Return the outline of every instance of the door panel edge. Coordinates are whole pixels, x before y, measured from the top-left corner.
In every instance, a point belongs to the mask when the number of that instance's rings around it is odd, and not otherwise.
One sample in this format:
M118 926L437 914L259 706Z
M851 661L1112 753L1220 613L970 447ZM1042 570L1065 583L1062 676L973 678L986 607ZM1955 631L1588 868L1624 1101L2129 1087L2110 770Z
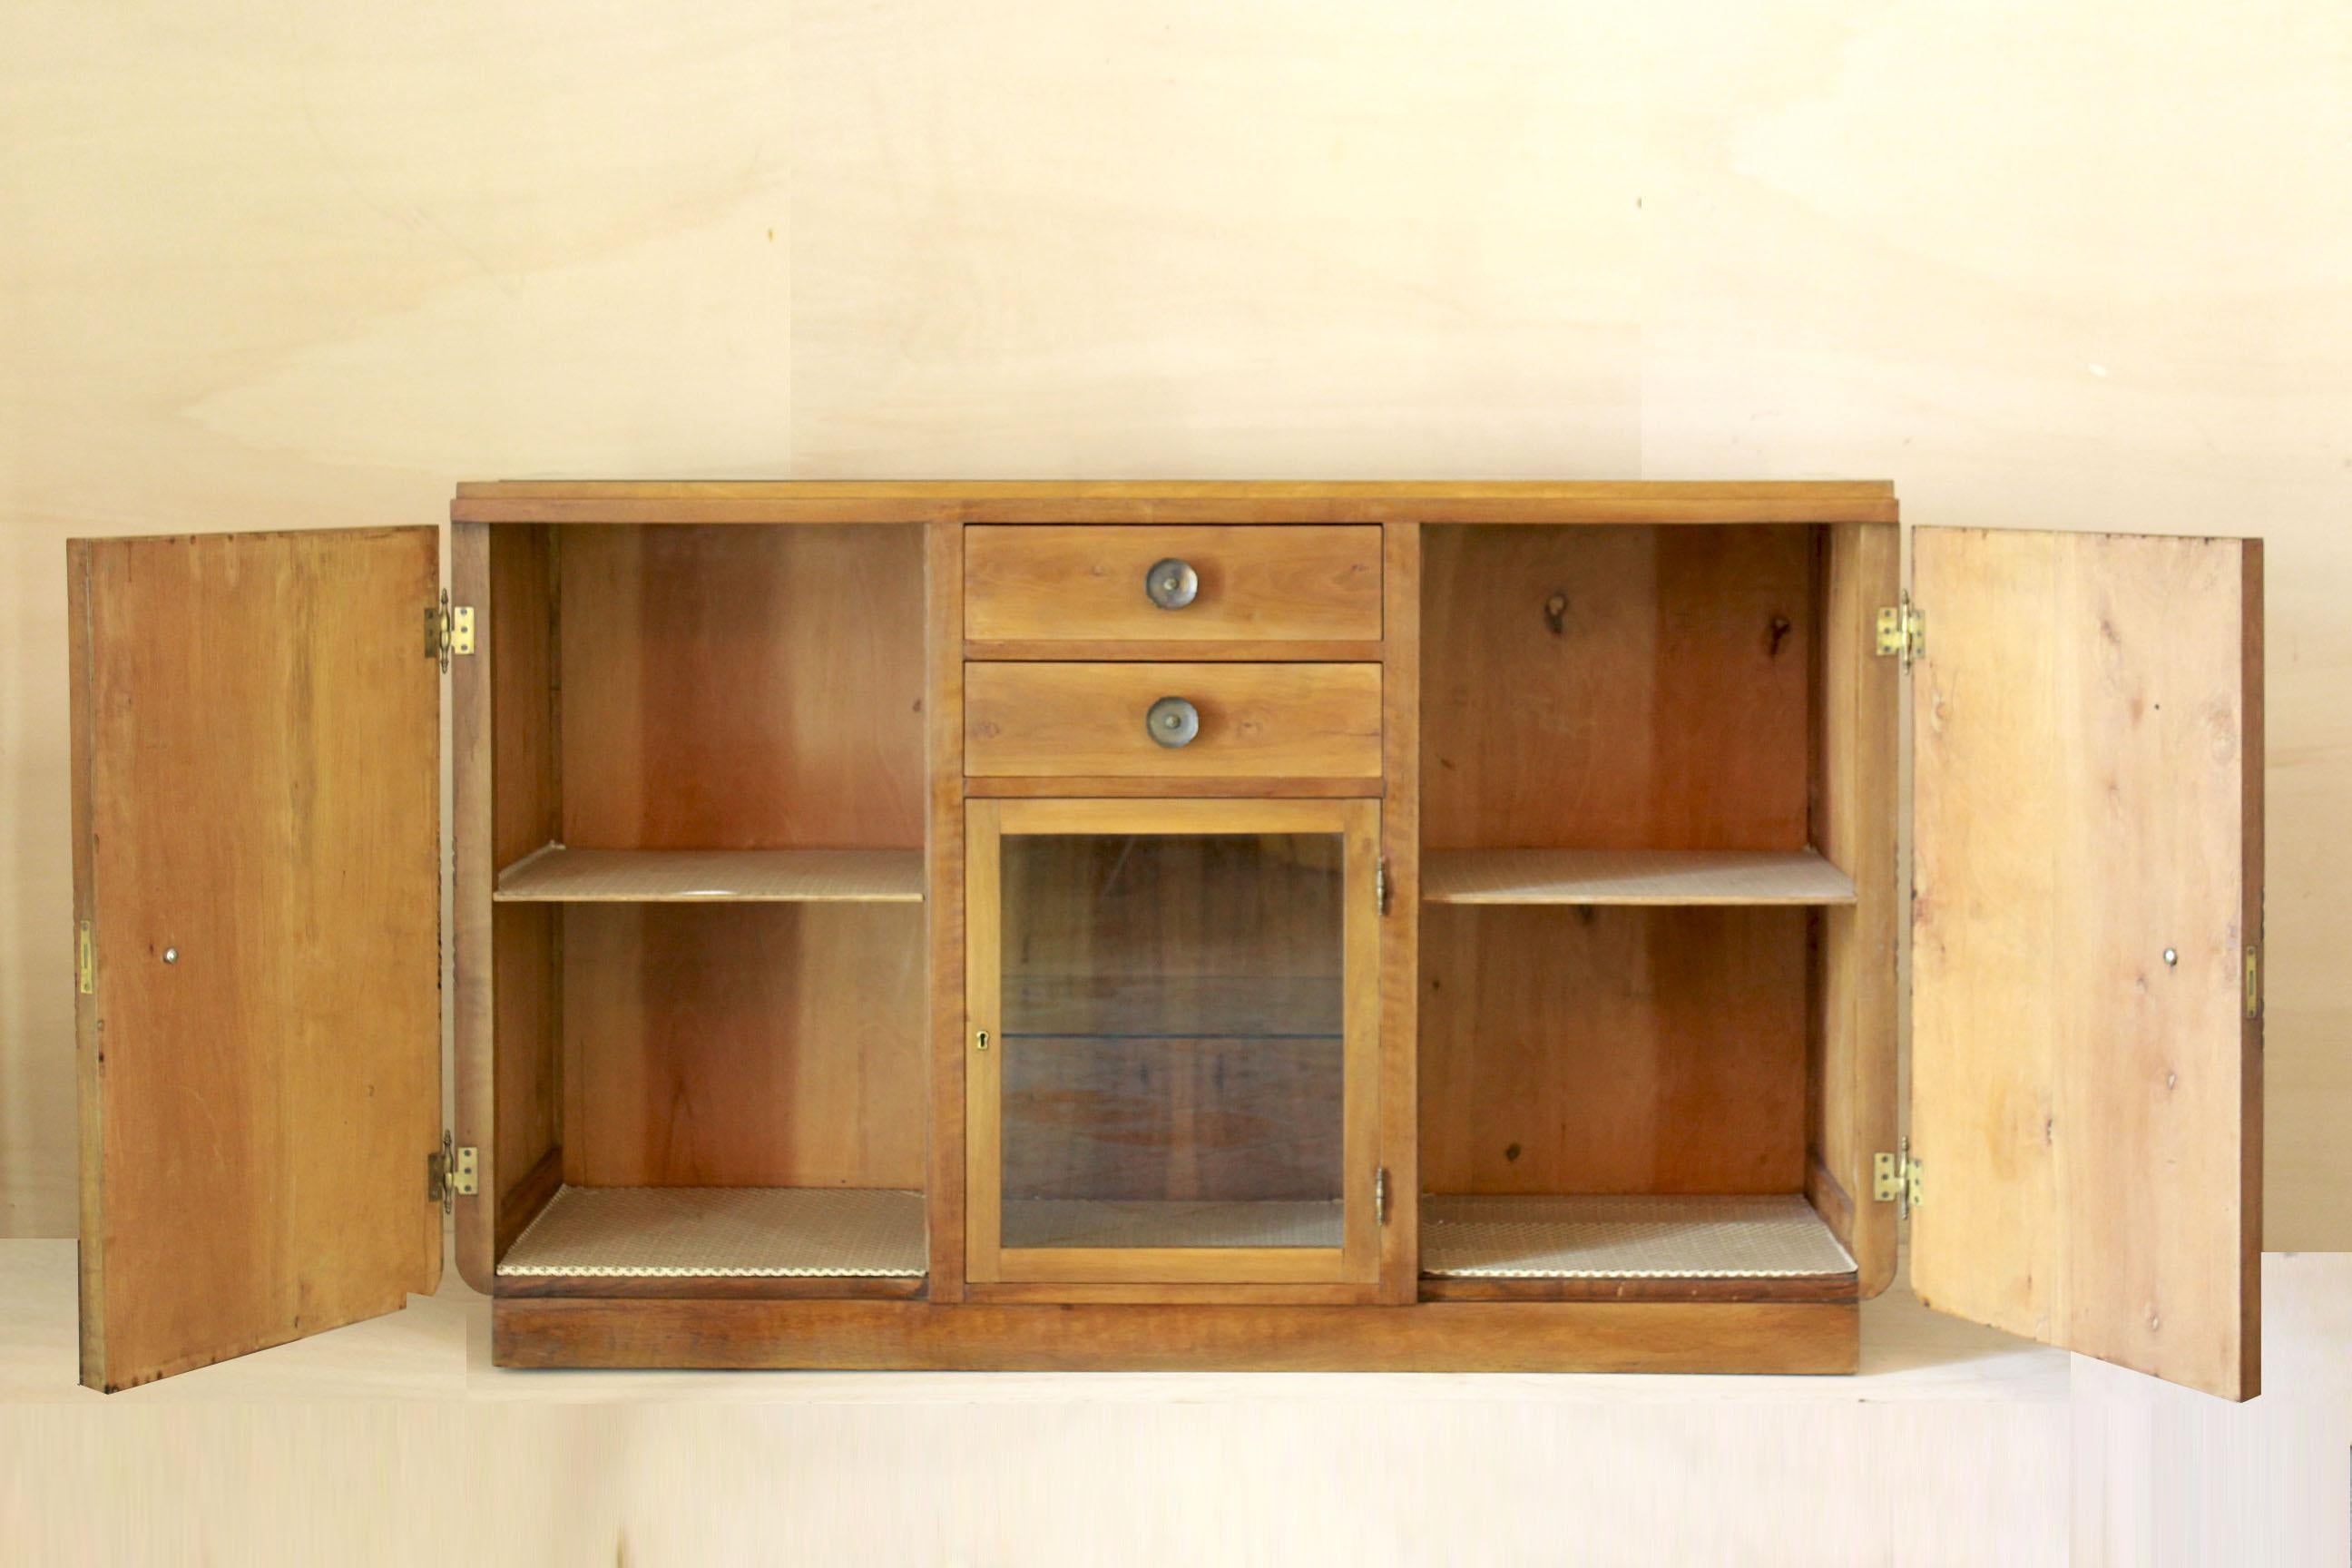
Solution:
M2262 1253L2263 1246L2265 1114L2265 1005L2262 989L2268 972L2266 941L2266 707L2264 549L2261 539L2241 540L2240 574L2242 744L2241 748L2242 929L2251 973L2242 1032L2241 1093L2244 1121L2240 1170L2240 1289L2242 1304L2237 1399L2258 1397L2262 1385Z
M93 735L89 582L90 542L78 539L68 541L68 709L72 900L70 941L75 943L75 1040L78 1142L77 1294L79 1376L84 1386L107 1392L104 1249L92 1239L103 1240L105 1216L102 1149L103 1081L99 1047L95 938L82 934L95 927L96 900L90 767Z

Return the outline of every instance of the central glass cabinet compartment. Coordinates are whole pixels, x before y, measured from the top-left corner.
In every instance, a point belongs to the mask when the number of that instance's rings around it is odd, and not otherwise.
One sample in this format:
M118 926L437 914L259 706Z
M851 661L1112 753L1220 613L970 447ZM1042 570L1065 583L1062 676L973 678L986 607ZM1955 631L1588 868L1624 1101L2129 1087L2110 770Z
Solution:
M1370 1280L1378 1271L1372 1201L1377 993L1377 801L1006 801L970 804L970 1200L974 1280L1287 1283Z

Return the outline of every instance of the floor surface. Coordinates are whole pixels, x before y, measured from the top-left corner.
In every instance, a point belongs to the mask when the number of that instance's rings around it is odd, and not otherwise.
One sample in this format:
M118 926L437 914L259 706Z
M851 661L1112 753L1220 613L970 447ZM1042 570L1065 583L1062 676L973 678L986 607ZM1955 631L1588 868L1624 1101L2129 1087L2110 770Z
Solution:
M0 1241L0 1560L28 1563L393 1562L425 1552L535 1563L1181 1562L1185 1563L2352 1563L2352 1254L2266 1257L2265 1395L2235 1406L1932 1314L1898 1290L1864 1308L1863 1374L1849 1378L1642 1376L536 1373L489 1366L487 1303L457 1280L394 1315L105 1399L75 1385L74 1246L65 1241Z

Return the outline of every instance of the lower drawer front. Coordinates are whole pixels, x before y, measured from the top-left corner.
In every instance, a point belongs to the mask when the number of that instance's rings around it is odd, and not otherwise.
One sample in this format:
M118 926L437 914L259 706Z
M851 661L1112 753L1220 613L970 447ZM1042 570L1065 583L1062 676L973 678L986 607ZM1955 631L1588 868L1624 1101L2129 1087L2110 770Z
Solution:
M1381 667L1376 663L976 663L966 666L966 772L976 776L1052 775L1120 777L1319 777L1378 779L1381 771Z

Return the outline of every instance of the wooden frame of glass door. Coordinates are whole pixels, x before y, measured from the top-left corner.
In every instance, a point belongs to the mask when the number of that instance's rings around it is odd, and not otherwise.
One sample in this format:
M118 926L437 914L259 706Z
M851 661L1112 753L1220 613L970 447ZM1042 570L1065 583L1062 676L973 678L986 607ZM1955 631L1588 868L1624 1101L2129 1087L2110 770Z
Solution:
M1380 850L1380 802L1373 799L974 799L967 804L967 1198L968 1279L975 1282L1304 1285L1377 1283L1381 1219L1375 1211L1379 1119L1380 928L1375 881ZM1342 839L1342 1243L1339 1247L1002 1247L1002 1067L1004 1051L978 1048L982 1032L1001 1039L1003 931L1001 844L1006 835L1243 835L1331 833Z

